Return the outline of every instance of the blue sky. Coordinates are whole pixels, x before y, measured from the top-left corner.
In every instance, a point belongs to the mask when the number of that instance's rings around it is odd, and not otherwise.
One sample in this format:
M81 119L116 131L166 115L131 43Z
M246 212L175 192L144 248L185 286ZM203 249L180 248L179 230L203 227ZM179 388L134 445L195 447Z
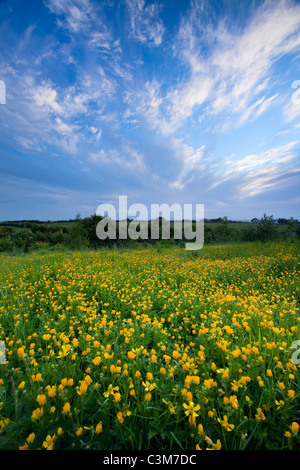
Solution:
M117 206L119 195L127 195L128 203L159 204L204 204L205 218L226 217L236 220L247 220L267 214L276 217L300 217L300 1L196 0L1 0L0 5L0 78L6 87L5 103L0 103L0 220L38 219L53 220L74 218L78 212L84 217L95 213L99 204L111 203Z

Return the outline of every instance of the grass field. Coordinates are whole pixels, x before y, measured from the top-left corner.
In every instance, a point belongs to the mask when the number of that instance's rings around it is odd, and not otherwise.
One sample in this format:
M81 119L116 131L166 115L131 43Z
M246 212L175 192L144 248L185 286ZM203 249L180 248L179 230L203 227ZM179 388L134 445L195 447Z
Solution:
M299 371L300 349L300 281L299 244L270 243L266 244L248 243L239 245L209 246L198 252L188 252L180 248L87 251L0 257L0 340L5 343L6 364L0 364L0 449L83 449L174 450L217 449L227 450L248 449L300 449L300 388Z

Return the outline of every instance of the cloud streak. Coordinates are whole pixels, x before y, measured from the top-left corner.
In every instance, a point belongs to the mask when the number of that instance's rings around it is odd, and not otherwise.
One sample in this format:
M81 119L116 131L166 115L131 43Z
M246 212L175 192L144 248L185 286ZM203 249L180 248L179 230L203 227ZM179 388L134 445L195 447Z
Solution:
M218 178L213 185L214 188L220 184L223 184L231 180L233 181L238 179L237 192L235 197L240 198L248 198L256 195L270 189L274 189L275 187L284 186L287 174L299 173L299 141L294 141L279 147L268 149L258 154L248 155L240 159L234 159L230 158L224 161L218 172Z

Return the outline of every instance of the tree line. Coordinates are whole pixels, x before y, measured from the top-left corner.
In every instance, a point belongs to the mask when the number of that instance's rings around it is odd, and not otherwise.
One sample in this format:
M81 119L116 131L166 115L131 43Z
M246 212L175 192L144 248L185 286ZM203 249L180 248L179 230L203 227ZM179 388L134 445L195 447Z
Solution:
M183 237L179 240L174 237L174 227L171 220L170 225L170 239L164 239L162 235L162 218L160 218L160 228L158 240L144 239L131 240L130 238L123 240L118 239L118 220L117 224L117 238L113 240L101 240L97 237L96 228L102 217L95 215L83 218L78 214L75 219L67 221L58 221L54 224L34 220L30 221L4 222L0 224L0 252L28 252L43 249L69 249L73 250L86 249L97 249L103 247L133 247L139 244L171 244L184 246L187 240ZM234 223L225 217L216 219L204 219L204 244L225 243L259 240L263 242L279 239L295 239L300 238L300 223L293 218L276 220L271 216L265 215L260 219L254 219L248 223ZM279 226L284 224L284 230L279 230ZM127 219L128 226L132 220Z

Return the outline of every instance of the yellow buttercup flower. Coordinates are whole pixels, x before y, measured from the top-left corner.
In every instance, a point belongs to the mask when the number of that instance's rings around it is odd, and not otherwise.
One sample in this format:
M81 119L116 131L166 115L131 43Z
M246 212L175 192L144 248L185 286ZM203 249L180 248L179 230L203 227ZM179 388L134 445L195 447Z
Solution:
M56 386L51 386L53 387L47 386L48 391L47 392L48 396L50 397L54 397L56 394Z
M77 394L80 395L81 395L85 394L88 388L88 386L86 382L85 381L81 381L80 386L78 391L77 389Z
M297 422L293 422L291 425L291 428L294 433L298 433L299 431L299 424Z
M136 357L136 353L133 351L129 351L128 353L128 357L131 359L135 359Z
M196 405L196 407L192 401L188 401L190 402L187 404L184 403L183 406L187 411L185 411L185 414L188 416L192 416L193 418L199 416L199 415L195 412L200 410L200 405Z
M230 432L231 431L234 429L234 425L233 424L229 424L228 419L229 418L225 415L222 421L220 418L217 419L219 423L221 423L224 428L228 431Z
M176 410L176 406L175 406L170 402L169 402L164 399L162 400L169 408L169 410L171 414L174 414Z
M33 442L35 438L35 434L33 433L31 433L27 438L26 440L29 444Z
M33 410L31 418L34 420L39 420L43 415L43 408L38 408L34 410Z
M38 395L36 399L39 405L41 406L45 404L47 400L45 395L43 394L39 395Z
M24 347L21 347L17 349L17 353L19 357L25 357L26 354L25 351Z
M98 423L95 429L95 433L98 434L102 433L103 428L102 423L101 421L100 423Z
M71 403L66 402L63 407L63 411L66 415L69 411L70 412L71 407L70 404Z
M100 356L96 356L93 360L94 361L92 361L94 365L98 366L100 364L101 360Z
M121 394L119 392L115 392L117 393L114 393L114 402L117 402L121 401Z
M19 450L27 450L28 449L28 445L26 442L23 446L19 446Z
M55 438L56 438L56 434L53 434L53 436L48 435L43 443L43 447L48 450L53 450L54 446Z
M106 392L103 393L104 397L108 397L110 395L114 395L114 392L119 390L119 387L118 386L114 387L112 386L114 385L110 384Z
M198 430L198 434L201 435L202 435L204 431L203 426L202 424L199 424L197 428Z
M257 414L255 415L255 419L258 421L264 420L266 419L264 414L261 409L262 408L258 408L257 410Z

